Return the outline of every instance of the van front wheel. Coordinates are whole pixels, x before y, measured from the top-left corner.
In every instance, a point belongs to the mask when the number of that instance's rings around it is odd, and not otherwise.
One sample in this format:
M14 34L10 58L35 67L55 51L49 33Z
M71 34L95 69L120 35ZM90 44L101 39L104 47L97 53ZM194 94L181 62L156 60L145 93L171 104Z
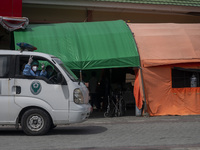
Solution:
M41 135L46 134L49 130L51 126L51 121L50 116L47 114L48 113L40 109L30 109L26 111L23 115L21 121L21 125L24 132L28 135Z

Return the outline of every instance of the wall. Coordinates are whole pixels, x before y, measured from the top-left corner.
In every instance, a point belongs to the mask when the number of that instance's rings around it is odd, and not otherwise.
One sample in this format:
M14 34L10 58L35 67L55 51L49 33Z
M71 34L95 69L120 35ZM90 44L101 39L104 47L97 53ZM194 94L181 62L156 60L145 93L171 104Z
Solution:
M117 20L121 19L127 22L136 23L200 23L200 16L189 15L185 14L161 13L155 12L137 12L115 11L104 11L96 10L92 11L84 9L76 9L72 7L71 8L65 7L40 6L36 5L25 5L24 7L23 5L22 15L29 18L29 19L31 23L45 23L70 22L74 22L95 21L100 21Z

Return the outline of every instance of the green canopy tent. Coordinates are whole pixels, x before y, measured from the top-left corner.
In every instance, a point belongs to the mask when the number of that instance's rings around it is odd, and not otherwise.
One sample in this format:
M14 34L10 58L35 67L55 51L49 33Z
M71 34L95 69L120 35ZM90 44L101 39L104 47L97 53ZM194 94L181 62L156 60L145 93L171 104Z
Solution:
M110 68L129 67L139 67L140 65L139 57L136 44L132 34L129 28L125 22L121 20L116 21L93 22L75 23L69 23L47 24L34 24L30 25L24 30L14 31L14 37L15 45L20 42L24 42L28 43L37 47L39 52L49 53L58 57L71 69L85 70L92 69Z

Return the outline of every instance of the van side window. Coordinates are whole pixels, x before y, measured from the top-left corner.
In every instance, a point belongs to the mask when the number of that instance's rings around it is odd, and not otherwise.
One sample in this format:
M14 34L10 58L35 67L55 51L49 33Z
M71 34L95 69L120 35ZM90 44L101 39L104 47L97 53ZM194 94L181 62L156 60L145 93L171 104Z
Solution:
M29 60L30 56L19 56L19 61L17 69L19 71L16 71L16 75L21 78L36 79L40 80L44 80L46 83L51 84L60 84L59 80L60 74L60 72L51 62L46 59L42 57L36 56L33 57L33 61L29 67L26 66ZM33 65L37 66L37 70L35 71L34 72L32 67L35 66ZM44 68L42 67L44 64Z
M10 57L8 56L0 56L0 75L1 79L3 77L8 77L9 69Z
M190 88L195 87L200 87L200 69L192 68L185 68L175 67L173 68L172 69L172 88L183 88L192 87Z

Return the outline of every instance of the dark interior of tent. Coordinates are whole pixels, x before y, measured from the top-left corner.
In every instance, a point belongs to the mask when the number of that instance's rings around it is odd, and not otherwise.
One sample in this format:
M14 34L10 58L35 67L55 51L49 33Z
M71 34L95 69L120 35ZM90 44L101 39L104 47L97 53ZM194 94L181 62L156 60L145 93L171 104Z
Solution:
M107 68L109 69L104 69L86 70L82 70L81 75L82 73L82 80L89 89L89 83L91 78L95 71L95 73L98 83L97 90L96 90L98 102L100 103L100 110L99 110L94 106L93 112L99 111L99 116L102 116L107 109L108 103L108 99L113 97L114 96L121 95L124 101L124 114L122 115L129 115L134 116L135 114L135 100L133 92L135 77L135 71L133 71L137 68ZM78 76L76 77L80 78L80 71L78 70L73 70L73 72Z

